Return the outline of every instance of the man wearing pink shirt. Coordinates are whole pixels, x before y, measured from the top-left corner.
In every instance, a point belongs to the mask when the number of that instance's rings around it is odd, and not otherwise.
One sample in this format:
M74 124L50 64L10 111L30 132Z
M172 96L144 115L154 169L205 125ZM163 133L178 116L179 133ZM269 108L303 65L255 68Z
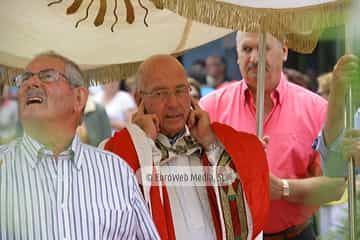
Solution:
M269 34L266 39L266 72L264 110L264 135L270 137L266 149L270 170L270 178L271 204L269 221L264 230L264 239L291 239L312 240L316 238L310 222L311 217L321 203L341 197L344 180L332 180L321 176L319 154L312 149L312 144L323 126L326 114L327 102L317 95L303 88L288 82L282 71L283 63L287 59L288 49L285 45ZM211 120L227 124L239 131L243 131L256 134L256 95L258 52L258 33L237 33L237 39L238 63L244 80L232 84L214 92L203 98L200 102L201 107L209 112Z

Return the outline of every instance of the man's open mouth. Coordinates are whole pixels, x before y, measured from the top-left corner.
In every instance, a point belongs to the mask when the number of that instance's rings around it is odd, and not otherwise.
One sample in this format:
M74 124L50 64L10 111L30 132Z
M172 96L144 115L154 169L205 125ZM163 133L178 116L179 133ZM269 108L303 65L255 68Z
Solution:
M173 119L179 118L183 116L182 114L176 114L174 115L166 115L166 118Z
M28 99L27 97L26 105L35 104L42 104L43 102L43 98L39 97L29 97Z

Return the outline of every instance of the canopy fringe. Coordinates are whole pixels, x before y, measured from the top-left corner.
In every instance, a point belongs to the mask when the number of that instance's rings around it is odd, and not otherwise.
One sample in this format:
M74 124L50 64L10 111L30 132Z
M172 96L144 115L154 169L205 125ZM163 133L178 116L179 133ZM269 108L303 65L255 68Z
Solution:
M273 9L269 8L258 8L234 5L230 3L220 2L213 0L151 0L157 8L161 9L166 8L184 17L207 24L225 28L229 28L246 32L256 32L265 31L270 33L277 37L287 41L289 47L299 52L308 53L314 49L320 33L320 29L343 24L349 7L351 2L350 0L345 0L311 6L296 8Z
M125 79L135 74L137 69L141 62L132 62L134 63L116 64L112 65L108 65L83 71L89 86L94 86L108 83L112 81L116 81L118 80ZM24 71L23 69L10 67L2 65L0 65L0 83L4 83L7 85L14 86L14 79L16 76Z

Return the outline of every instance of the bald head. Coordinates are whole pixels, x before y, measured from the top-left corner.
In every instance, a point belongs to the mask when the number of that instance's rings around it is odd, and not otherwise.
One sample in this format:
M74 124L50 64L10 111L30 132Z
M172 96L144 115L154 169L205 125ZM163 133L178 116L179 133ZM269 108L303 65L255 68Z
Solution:
M154 55L145 60L139 67L136 74L137 90L144 90L144 88L147 88L148 84L155 81L161 76L167 76L170 82L173 76L176 75L182 76L186 81L187 77L186 72L180 62L174 57L170 55Z
M148 114L155 114L159 122L159 129L161 133L169 137L172 137L184 130L191 107L191 102L190 89L185 70L179 61L174 57L167 55L156 55L149 58L142 63L139 68L136 76L137 80L137 89L135 93L135 97L137 104L144 103L144 112Z

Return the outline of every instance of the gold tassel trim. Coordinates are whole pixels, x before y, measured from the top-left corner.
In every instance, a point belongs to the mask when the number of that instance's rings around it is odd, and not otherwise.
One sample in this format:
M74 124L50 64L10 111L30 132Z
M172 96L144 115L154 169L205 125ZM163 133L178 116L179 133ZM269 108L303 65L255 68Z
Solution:
M15 82L14 81L15 77L19 74L23 72L23 70L19 68L10 67L2 65L0 65L0 83L3 84L13 86Z
M89 83L88 86L94 86L108 83L112 81L116 81L118 80L125 79L135 74L137 69L141 62L132 62L134 63L116 64L112 65L108 65L101 67L93 69L85 70L83 71L86 78ZM0 83L4 83L7 85L14 85L14 78L19 74L23 73L24 71L23 69L10 67L2 65L0 65Z
M139 66L143 61L138 61L136 62L117 64L107 65L101 66L96 68L86 69L80 66L85 76L86 81L88 81L88 86L94 86L108 83L114 81L125 79L134 75L136 72ZM11 67L4 65L0 65L0 83L5 83L8 85L14 85L14 78L19 74L23 73L25 69ZM170 55L177 57L183 54L184 52L184 51Z
M136 62L120 64L108 65L101 67L93 69L85 70L84 72L86 77L89 81L89 85L91 86L95 86L101 84L105 84L110 82L128 78L136 73L138 67L141 63L141 60L140 62Z
M265 31L271 33L276 37L286 40L291 48L299 52L308 53L314 49L321 29L342 24L345 22L346 14L351 2L350 0L345 0L298 8L271 9L269 8L257 8L242 6L211 0L151 0L157 8L161 9L166 8L184 17L207 24L219 27L228 28L245 32L258 32ZM311 32L310 36L292 33L296 31L298 33L307 33Z

